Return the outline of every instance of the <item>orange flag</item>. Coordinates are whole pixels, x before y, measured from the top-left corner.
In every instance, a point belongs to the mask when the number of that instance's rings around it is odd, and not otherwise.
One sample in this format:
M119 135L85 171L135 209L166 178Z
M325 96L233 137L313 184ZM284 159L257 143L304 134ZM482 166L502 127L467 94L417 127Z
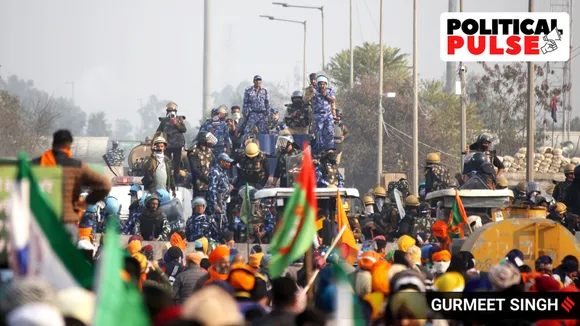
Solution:
M355 262L358 255L358 247L352 230L345 211L343 206L339 191L337 191L337 210L336 221L338 225L339 232L345 224L346 228L341 237L339 243L342 243L348 247L348 252L344 258L346 262L352 265Z

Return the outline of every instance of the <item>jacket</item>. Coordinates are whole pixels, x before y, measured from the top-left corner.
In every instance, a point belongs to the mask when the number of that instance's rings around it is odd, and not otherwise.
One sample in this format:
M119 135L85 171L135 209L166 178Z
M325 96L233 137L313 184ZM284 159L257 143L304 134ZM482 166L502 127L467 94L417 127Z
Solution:
M190 265L187 269L183 271L176 276L175 281L173 285L173 299L175 304L180 305L182 304L192 295L196 288L196 284L201 278L207 274L199 265Z
M81 161L73 158L69 158L65 153L57 149L52 149L57 165L63 167L63 221L66 223L75 223L79 221L80 217L78 203L81 192L81 188L90 188L91 191L85 199L86 204L95 204L105 198L111 190L111 184L109 180L100 174L94 171L87 165ZM40 158L33 159L31 164L40 165Z
M151 212L146 210L141 213L136 219L133 233L136 235L141 235L145 241L154 238L160 241L167 241L169 238L169 234L171 230L166 215L159 209L155 210L157 211Z
M149 191L149 193L155 193L155 174L157 167L158 163L153 153L151 156L146 159L143 166L144 176L142 180L143 185L145 190ZM165 156L164 158L165 162L167 177L167 182L166 186L167 190L175 190L175 186L172 169L172 162L169 157Z
M160 119L160 124L157 129L157 132L161 132L165 133L168 144L167 149L181 148L185 146L185 139L184 134L187 130L185 123L185 117L181 116L176 117L177 122L175 125L171 124L169 119L165 117Z

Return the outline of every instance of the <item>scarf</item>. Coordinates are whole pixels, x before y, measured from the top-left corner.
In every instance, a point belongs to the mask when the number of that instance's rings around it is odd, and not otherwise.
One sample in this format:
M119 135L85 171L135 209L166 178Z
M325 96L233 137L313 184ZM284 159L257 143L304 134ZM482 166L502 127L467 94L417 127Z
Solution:
M170 242L171 246L174 246L179 248L183 251L184 253L187 247L185 240L179 235L180 234L176 232L171 235Z
M40 160L40 166L47 167L52 167L57 166L56 159L55 160L53 149L48 149L50 150L45 151L41 157ZM71 149L65 148L61 148L63 149L54 149L61 151L67 155L67 157L71 158L72 154Z
M206 285L207 285L215 281L226 281L228 278L229 274L221 274L216 271L213 265L208 270L208 271L210 278L203 284Z

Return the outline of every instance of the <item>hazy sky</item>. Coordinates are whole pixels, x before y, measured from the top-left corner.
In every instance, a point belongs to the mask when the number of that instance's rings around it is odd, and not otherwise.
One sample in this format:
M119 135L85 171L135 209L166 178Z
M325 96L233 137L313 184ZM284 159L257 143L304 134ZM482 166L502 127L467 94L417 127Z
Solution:
M201 117L203 56L203 0L105 0L97 1L75 0L0 0L0 75L16 74L22 78L34 80L37 87L60 96L71 97L71 86L64 81L75 81L75 101L88 113L103 109L111 119L133 117L139 107L139 97L145 101L150 94L177 102L184 115L197 119ZM279 18L308 21L308 71L319 71L321 64L320 11L273 6L270 0L212 0L212 44L213 48L212 87L215 92L229 83L235 86L244 79L250 84L253 75L260 74L266 80L281 81L294 80L296 70L302 68L302 25L259 19L260 14L273 15ZM439 59L439 17L447 8L448 0L421 0L419 4L419 71L422 78L442 78L446 64ZM338 51L349 47L349 0L287 0L291 4L325 6L326 24L326 50L327 60ZM400 47L406 53L412 52L412 1L385 0L385 45ZM379 0L354 0L354 43L378 42ZM465 0L465 11L527 11L528 0ZM573 83L575 114L580 113L580 55L573 60ZM580 44L580 9L576 6L574 15L575 21L576 44ZM550 0L536 0L536 11L550 11ZM477 63L467 66L474 72Z

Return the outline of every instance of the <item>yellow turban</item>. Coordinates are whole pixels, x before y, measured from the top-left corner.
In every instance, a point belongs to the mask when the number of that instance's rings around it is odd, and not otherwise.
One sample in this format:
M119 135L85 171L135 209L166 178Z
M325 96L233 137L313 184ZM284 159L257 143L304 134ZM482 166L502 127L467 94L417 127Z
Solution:
M465 286L465 281L462 275L456 272L448 272L440 276L435 280L434 285L435 290L441 292L462 292Z
M142 248L142 244L141 241L137 240L133 240L128 244L126 248L128 252L132 255L133 255L140 252Z
M407 235L402 235L398 240L398 244L399 250L404 251L402 252L407 252L407 251L411 246L415 245L416 241L411 237Z

